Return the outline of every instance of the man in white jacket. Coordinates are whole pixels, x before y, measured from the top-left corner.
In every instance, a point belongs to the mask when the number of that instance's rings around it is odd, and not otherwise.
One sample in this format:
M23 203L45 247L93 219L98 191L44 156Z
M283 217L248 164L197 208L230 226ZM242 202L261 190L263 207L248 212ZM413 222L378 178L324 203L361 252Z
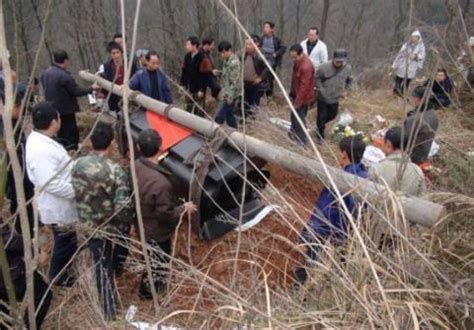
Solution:
M71 182L71 159L64 147L53 139L59 130L61 123L59 113L52 102L41 102L33 109L32 118L34 131L28 136L26 144L26 163L27 173L37 192L37 203L41 222L46 225L51 225L54 238L54 243L49 274L51 281L60 286L71 286L75 279L68 274L69 262L77 248L76 234L73 226L78 218L74 192Z
M311 61L316 73L316 71L320 64L328 62L328 52L327 47L325 43L319 39L319 29L316 27L311 27L308 32L307 38L300 43L303 48L304 54L308 56Z

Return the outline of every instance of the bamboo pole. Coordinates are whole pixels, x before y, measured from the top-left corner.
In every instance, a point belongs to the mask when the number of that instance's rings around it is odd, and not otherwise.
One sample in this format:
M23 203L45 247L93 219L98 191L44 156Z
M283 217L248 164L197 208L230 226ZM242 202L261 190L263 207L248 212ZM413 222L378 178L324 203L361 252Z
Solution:
M320 181L327 185L331 176L337 187L343 194L350 191L356 192L365 197L371 202L375 203L389 199L390 191L384 186L348 173L340 169L326 165L329 175L324 170L323 165L319 162L286 149L235 131L229 135L228 139L240 149L246 148L249 154L257 156L267 161L283 167L288 170L313 180ZM398 197L405 215L411 222L427 227L432 227L446 215L446 210L443 206L415 196L405 195ZM176 107L172 107L167 114L170 120L187 127L205 136L214 136L215 130L221 129L219 125L206 119L198 117ZM157 101L142 94L133 94L129 97L145 108L157 113L163 115L167 104ZM95 82L103 88L123 97L122 88L100 77L85 71L79 72L80 77L89 82Z

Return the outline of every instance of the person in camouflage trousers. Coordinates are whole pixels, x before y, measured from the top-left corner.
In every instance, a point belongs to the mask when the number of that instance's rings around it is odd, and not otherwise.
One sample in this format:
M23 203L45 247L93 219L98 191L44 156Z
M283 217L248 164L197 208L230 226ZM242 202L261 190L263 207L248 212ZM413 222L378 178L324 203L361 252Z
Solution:
M109 318L114 318L116 314L116 299L114 281L114 277L121 268L128 252L126 245L125 236L128 232L133 215L132 208L130 183L127 172L118 164L111 160L108 156L111 150L111 144L114 137L113 127L104 123L99 123L91 135L93 150L89 155L78 158L72 170L72 183L75 193L79 219L91 233L92 237L89 241L89 248L95 267L98 294L103 305L105 315Z
M237 128L237 121L234 112L235 106L241 94L241 77L240 79L241 71L241 65L238 57L233 52L231 43L223 40L217 47L221 57L224 61L222 73L222 79L221 103L217 114L215 118L215 121L220 124L227 123L227 125L233 128Z

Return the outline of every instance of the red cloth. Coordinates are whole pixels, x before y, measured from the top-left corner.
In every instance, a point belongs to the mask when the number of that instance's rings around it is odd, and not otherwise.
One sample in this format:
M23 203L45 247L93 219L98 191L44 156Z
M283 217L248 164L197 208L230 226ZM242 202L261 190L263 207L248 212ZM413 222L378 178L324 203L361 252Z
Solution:
M160 135L162 139L162 151L165 151L183 140L191 135L192 131L177 124L160 115L150 111L146 111L146 117L150 128L155 129Z
M118 85L123 85L124 81L124 67L122 64L119 68L117 72L117 70L114 63L114 70L116 77L115 83Z
M199 71L202 73L207 73L212 72L213 67L212 64L212 63L209 58L205 57L204 57L200 65Z
M315 99L315 93L314 89L315 85L315 77L314 68L309 58L305 55L300 59L294 62L293 69L291 87L291 94L290 94L293 98L293 104L296 109L304 105L313 103Z

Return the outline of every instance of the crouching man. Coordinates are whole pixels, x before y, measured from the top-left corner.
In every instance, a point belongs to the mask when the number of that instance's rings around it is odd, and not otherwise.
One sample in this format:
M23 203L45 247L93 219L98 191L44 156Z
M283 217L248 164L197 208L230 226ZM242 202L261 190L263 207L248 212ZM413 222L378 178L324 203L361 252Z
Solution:
M314 260L318 259L318 255L320 248L326 241L330 241L336 244L341 244L347 237L349 221L335 192L328 188L324 188L321 192L315 206L308 224L301 234L304 242L307 246L307 254L310 259ZM364 178L369 177L361 162L366 146L362 139L355 137L345 137L340 141L337 156L338 162L345 172ZM354 214L358 208L358 203L352 195L347 194L343 196L343 201L349 212ZM299 283L304 283L308 277L305 268L297 268L295 275Z
M181 216L186 213L191 213L196 211L196 206L191 202L187 202L179 205L170 182L165 171L161 168L159 164L162 154L160 150L162 142L160 135L154 129L149 129L141 132L138 138L138 145L141 156L136 162L136 170L138 182L141 211L145 232L145 236L150 252L150 256L152 259L152 275L156 292L162 292L166 289L167 279L167 265L171 251L171 238L176 228ZM143 299L152 299L151 289L146 271L142 276L139 292L139 296Z

